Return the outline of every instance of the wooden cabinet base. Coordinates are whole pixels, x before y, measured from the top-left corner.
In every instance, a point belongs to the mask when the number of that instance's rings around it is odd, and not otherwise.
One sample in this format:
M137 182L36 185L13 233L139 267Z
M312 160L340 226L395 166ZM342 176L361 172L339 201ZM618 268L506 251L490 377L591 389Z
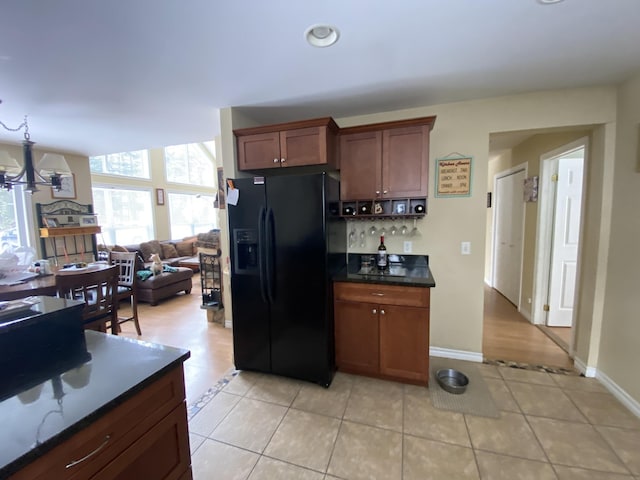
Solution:
M12 476L10 480L46 480L57 478L72 480L97 479L132 479L142 478L172 480L181 480L186 472L190 471L190 456L183 372L181 365L154 382L138 393L110 411Z
M429 314L430 290L426 288L343 282L339 282L334 285L334 304L336 363L338 371L427 386L429 377Z

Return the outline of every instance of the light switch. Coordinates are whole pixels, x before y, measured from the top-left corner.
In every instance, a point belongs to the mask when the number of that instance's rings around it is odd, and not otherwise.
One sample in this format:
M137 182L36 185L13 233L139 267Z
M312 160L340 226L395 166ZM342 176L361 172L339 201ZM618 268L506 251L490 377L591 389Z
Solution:
M471 253L471 243L469 242L462 242L461 245L461 254L464 255L470 255Z
M404 241L404 246L403 253L412 253L412 241Z

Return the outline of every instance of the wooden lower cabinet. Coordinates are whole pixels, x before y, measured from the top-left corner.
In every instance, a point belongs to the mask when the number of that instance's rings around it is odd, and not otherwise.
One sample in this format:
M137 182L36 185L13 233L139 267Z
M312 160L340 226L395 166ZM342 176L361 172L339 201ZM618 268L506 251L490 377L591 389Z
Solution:
M334 285L334 301L336 364L339 370L351 373L373 376L406 382L427 385L429 376L429 289L418 287L403 287L386 285L337 282Z
M378 314L374 305L340 301L336 300L334 309L335 325L335 336L336 364L343 370L348 370L355 373L370 374L376 374L379 370L379 333Z
M189 443L183 372L181 366L176 368L45 454L12 476L10 480L47 480L57 478L71 480L143 479L184 480L192 478L191 472Z
M424 383L428 383L429 345L429 310L422 308L385 305L380 307L379 327L380 331L380 371L382 375Z

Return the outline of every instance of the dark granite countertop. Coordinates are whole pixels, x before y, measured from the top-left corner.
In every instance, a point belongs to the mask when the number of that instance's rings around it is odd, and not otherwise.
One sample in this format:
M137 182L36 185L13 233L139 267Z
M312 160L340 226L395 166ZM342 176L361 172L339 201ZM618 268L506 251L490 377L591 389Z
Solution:
M99 418L190 357L190 351L91 331L85 331L87 356L72 368L68 368L68 358L61 363L61 370L46 380L25 391L13 395L0 402L0 417L2 421L0 432L0 478L6 478ZM53 371L50 364L46 371Z
M367 273L363 273L361 266L361 258L364 254L348 254L347 268L333 276L333 281L338 282L349 282L383 284L403 286L411 286L428 288L432 288L436 286L435 281L430 270L428 256L424 255L390 255L390 267L386 272L380 273L374 267Z

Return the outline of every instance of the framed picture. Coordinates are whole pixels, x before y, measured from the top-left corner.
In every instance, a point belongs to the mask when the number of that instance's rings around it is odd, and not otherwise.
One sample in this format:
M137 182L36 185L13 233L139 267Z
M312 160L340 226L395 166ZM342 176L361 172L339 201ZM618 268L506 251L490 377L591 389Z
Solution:
M59 226L58 220L56 218L48 217L43 217L43 223L45 227L50 228L54 228Z
M159 205L164 205L165 203L165 194L164 189L160 188L156 188L155 190L156 196L156 204Z
M71 173L71 176L65 176L61 177L61 187L59 191L52 187L51 188L51 192L52 198L56 198L75 199L76 197L75 175Z
M219 167L217 170L218 194L217 193L218 208L225 209L226 202L225 201L225 187L223 167Z
M97 223L97 218L94 216L84 216L82 217L81 218L81 225L96 225Z

